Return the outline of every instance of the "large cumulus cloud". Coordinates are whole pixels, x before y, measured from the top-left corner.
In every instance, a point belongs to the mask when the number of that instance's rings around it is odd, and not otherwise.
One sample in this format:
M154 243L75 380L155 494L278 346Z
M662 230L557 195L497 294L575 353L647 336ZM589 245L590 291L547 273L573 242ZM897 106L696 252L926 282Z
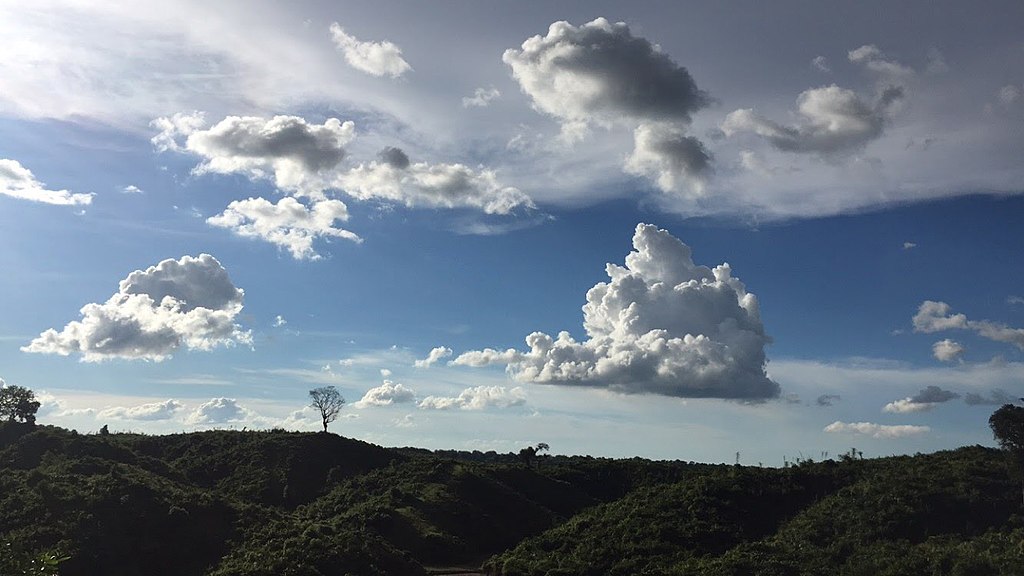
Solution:
M182 346L195 350L209 350L219 346L252 342L251 333L234 323L243 306L244 291L234 286L222 265L211 255L202 253L199 257L184 256L178 260L168 259L146 269L133 272L120 282L118 291L104 303L89 303L81 309L82 320L69 322L61 331L48 329L21 350L27 352L66 355L78 353L83 361L94 362L114 358L162 361Z
M727 263L712 269L692 263L690 248L667 232L649 224L639 224L633 237L633 251L625 258L625 266L610 264L605 268L610 280L596 285L588 291L583 309L587 339L578 342L566 331L555 337L536 331L525 338L529 351L487 349L464 353L451 362L456 365L479 366L504 363L514 379L527 382L605 387L624 393L653 393L671 396L752 399L776 398L780 387L767 376L764 347L770 341L761 322L757 300L733 274Z

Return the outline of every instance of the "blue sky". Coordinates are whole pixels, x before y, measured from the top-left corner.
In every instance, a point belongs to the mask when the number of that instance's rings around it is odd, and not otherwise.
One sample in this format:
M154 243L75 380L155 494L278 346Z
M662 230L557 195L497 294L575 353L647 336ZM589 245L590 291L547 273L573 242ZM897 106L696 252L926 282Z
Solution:
M0 4L0 169L0 379L34 389L44 401L40 421L91 431L101 427L158 433L211 428L318 428L305 396L312 386L337 385L350 404L332 430L380 444L507 451L546 441L555 452L700 460L774 464L858 447L867 454L911 453L992 441L985 422L996 405L1024 394L1023 166L1024 46L1017 30L1024 8L1007 1L977 12L962 2L809 6L805 3L492 3L170 2L153 7L59 1Z

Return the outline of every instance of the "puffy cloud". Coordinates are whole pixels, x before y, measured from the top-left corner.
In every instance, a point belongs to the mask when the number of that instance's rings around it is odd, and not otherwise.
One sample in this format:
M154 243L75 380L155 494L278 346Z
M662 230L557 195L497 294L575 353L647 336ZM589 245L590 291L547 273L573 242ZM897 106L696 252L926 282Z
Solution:
M827 407L831 406L837 401L841 400L841 396L836 394L824 394L817 397L816 402L817 406Z
M925 300L920 306L912 320L915 332L930 333L951 329L967 329L967 317L962 314L951 314L952 307L944 302Z
M275 327L281 327L287 324L287 320L282 316L281 315L277 315L274 320L273 325Z
M113 407L104 409L98 412L96 417L100 419L151 421L166 420L170 419L183 408L184 404L171 399L161 402L150 403L129 407Z
M318 238L333 237L362 242L361 238L351 231L334 227L335 220L346 221L348 217L347 205L337 199L313 201L309 208L294 198L285 196L275 204L263 198L253 198L231 202L223 213L207 219L208 224L229 229L240 236L265 240L288 250L295 259L320 259L319 255L313 250L313 241Z
M203 254L197 257L185 256L178 260L168 259L146 269L133 272L120 282L118 291L105 304L91 303L81 308L82 320L70 322L59 332L50 328L20 350L27 352L61 354L81 353L83 362L95 362L113 358L163 360L180 347L198 350L209 350L218 346L252 342L251 333L243 330L233 321L242 309L244 292L233 285L226 271L213 256Z
M354 137L354 124L350 121L342 122L336 118L329 118L322 125L312 124L297 116L276 116L272 118L228 116L210 128L204 129L205 121L203 114L198 112L190 114L177 114L152 120L151 125L161 131L151 139L157 150L194 153L204 159L194 170L197 174L210 173L241 173L250 178L272 177L278 188L295 193L319 197L324 187L323 173L336 167L346 155L345 147ZM185 143L178 143L183 136Z
M142 194L145 192L138 187L134 185L127 185L121 189L121 192L125 194Z
M456 397L444 397L430 396L418 402L418 407L422 409L430 409L445 410L450 409L473 410L483 410L489 408L507 408L524 405L526 401L526 394L522 387L516 387L509 389L502 386L478 386L465 389Z
M409 403L415 401L415 392L401 384L396 384L389 380L384 380L380 386L369 389L359 401L355 402L352 406L356 408L363 408L377 406L386 406L401 403Z
M889 87L873 102L867 102L853 91L833 85L807 90L800 94L797 101L797 113L801 122L791 126L783 125L762 117L752 109L740 109L728 114L721 126L722 131L728 136L743 132L751 132L765 139L774 147L783 151L829 155L858 149L882 135L890 108L903 97L903 90L897 87Z
M648 224L638 224L633 239L634 250L625 258L625 267L609 263L605 269L611 281L599 283L588 291L583 309L587 340L577 341L564 331L555 338L537 331L526 337L528 352L511 349L503 352L489 349L464 353L451 362L456 365L479 366L506 363L508 372L519 381L604 387L624 393L651 393L681 397L707 397L745 399L761 399L779 396L779 386L766 375L764 346L770 342L760 318L757 300L724 263L713 269L693 264L690 248L664 230Z
M508 214L518 208L534 208L533 200L516 188L502 185L493 171L489 170L476 171L462 164L436 164L420 163L408 164L408 159L400 149L392 148L385 161L361 165L339 176L335 184L351 196L361 200L378 199L401 203L408 207L455 208L473 208L481 210L488 214ZM405 156L405 167L400 160Z
M891 80L898 80L905 79L914 75L914 71L910 68L900 64L894 60L888 59L882 51L876 45L865 45L848 52L848 58L850 62L863 65L869 70Z
M342 52L349 65L358 70L376 76L388 76L396 78L411 70L411 66L402 58L402 51L398 46L388 41L377 42L361 41L347 32L336 22L331 24L329 29L333 42Z
M934 386L929 386L922 390L917 394L913 396L891 402L883 407L883 412L896 413L902 413L928 411L932 409L938 404L947 402L954 399L960 398L960 394Z
M671 193L688 189L693 190L699 194L703 189L706 175L710 172L711 158L701 141L693 137L686 136L682 130L672 125L664 124L641 124L634 132L634 151L625 163L625 170L632 174L645 176L653 180L662 191Z
M934 357L938 360L944 362L950 362L961 358L966 349L960 344L950 339L944 339L933 344L932 348Z
M55 205L89 205L92 201L93 193L73 193L66 190L48 190L44 184L38 181L30 170L22 166L18 161L0 158L0 194L20 199Z
M185 420L190 424L214 424L247 421L256 418L256 413L242 406L234 399L221 397L212 399L198 406Z
M1009 327L1003 324L986 320L970 320L962 313L952 314L952 309L950 305L944 302L926 300L920 306L912 321L916 332L931 333L952 329L968 329L987 339L1013 345L1024 351L1024 329Z
M670 121L688 123L692 113L708 105L711 99L697 87L689 72L644 38L634 37L625 23L611 23L602 17L578 27L564 21L551 24L546 36L537 35L526 40L519 50L507 49L502 60L512 68L512 74L538 110L551 115L570 125L596 123L609 126L625 120L632 122Z
M988 396L976 393L967 393L964 397L964 402L969 405L996 405L1011 404L1016 402L1020 399L1011 395L1003 389L995 389L990 392Z
M190 113L178 112L169 117L159 117L150 122L151 127L156 128L159 132L150 140L155 149L159 152L172 151L182 151L183 147L178 143L178 139L189 135L201 129L205 124L205 114L199 111L194 111Z
M902 246L904 250L910 250L917 247L917 244L913 242L907 241L905 241Z
M414 366L418 368L428 368L439 361L445 358L450 357L453 353L452 349L444 346L440 346L432 349L425 359L417 360L414 362Z
M472 97L462 97L462 105L464 108L473 107L485 107L489 106L490 102L500 97L502 93L496 88L492 86L488 88L477 88Z
M930 431L929 426L903 425L883 425L874 423L866 422L845 423L840 421L836 421L825 427L824 431L830 433L853 433L865 435L881 439L892 439L923 434Z
M386 146L378 154L379 161L384 164L400 170L408 168L410 164L410 160L404 151L396 147Z

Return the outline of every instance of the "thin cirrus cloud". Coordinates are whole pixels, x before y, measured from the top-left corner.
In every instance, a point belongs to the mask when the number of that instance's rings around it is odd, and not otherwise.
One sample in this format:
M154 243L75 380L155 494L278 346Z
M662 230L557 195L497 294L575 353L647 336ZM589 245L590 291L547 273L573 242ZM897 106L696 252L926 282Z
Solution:
M563 138L570 141L583 139L592 124L605 127L624 126L634 129L635 150L625 165L626 172L651 178L661 190L671 193L691 188L699 193L710 165L710 157L696 138L685 136L692 114L708 106L712 99L699 88L687 69L676 63L656 45L644 38L634 36L625 22L612 23L602 17L577 27L563 21L551 24L545 36L536 35L526 40L519 49L506 49L503 58L523 92L531 98L535 109L558 119L562 126Z
M451 397L437 396L429 396L421 400L417 405L420 409L437 410L447 410L451 409L466 410L483 410L491 408L510 408L526 405L526 391L521 387L507 388L503 386L478 386L464 389L458 396Z
M97 362L114 358L162 361L180 348L206 351L221 346L252 343L251 332L243 330L235 321L243 306L244 291L233 285L226 271L214 257L207 253L197 257L185 256L177 260L168 259L146 269L133 272L120 282L118 291L105 302L87 304L81 310L82 320L69 322L61 331L49 329L20 349L25 352L62 355L79 354L83 362Z
M336 22L330 25L329 29L331 37L336 46L342 53L347 63L354 68L368 74L376 76L388 76L392 78L397 78L412 70L411 66L402 58L402 50L392 42L384 40L380 42L362 41L349 34Z
M73 193L67 190L50 190L42 183L38 181L30 170L22 165L16 160L0 158L0 194L14 198L47 204L75 206L91 204L94 194L90 193Z
M555 338L539 331L526 336L529 351L487 349L465 352L453 360L450 364L478 367L503 363L514 378L524 382L601 387L624 393L647 393L681 397L707 397L762 401L779 396L779 386L767 376L764 347L770 342L761 321L757 299L732 272L727 263L711 268L694 264L689 247L664 230L648 224L638 224L633 237L633 251L625 258L625 267L609 263L606 268L610 281L599 283L588 291L583 309L587 340L577 341L564 331Z

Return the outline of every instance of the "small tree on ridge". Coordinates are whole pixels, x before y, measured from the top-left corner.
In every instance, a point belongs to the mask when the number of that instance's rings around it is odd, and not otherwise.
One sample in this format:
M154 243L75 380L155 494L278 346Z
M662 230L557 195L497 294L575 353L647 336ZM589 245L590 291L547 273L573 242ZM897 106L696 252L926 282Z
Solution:
M314 389L309 391L309 395L312 400L311 406L319 410L322 419L323 429L325 433L328 431L328 424L336 420L345 403L344 399L333 385Z
M12 385L0 387L0 420L19 421L35 425L36 413L40 407L40 402L36 400L33 391L25 387Z

